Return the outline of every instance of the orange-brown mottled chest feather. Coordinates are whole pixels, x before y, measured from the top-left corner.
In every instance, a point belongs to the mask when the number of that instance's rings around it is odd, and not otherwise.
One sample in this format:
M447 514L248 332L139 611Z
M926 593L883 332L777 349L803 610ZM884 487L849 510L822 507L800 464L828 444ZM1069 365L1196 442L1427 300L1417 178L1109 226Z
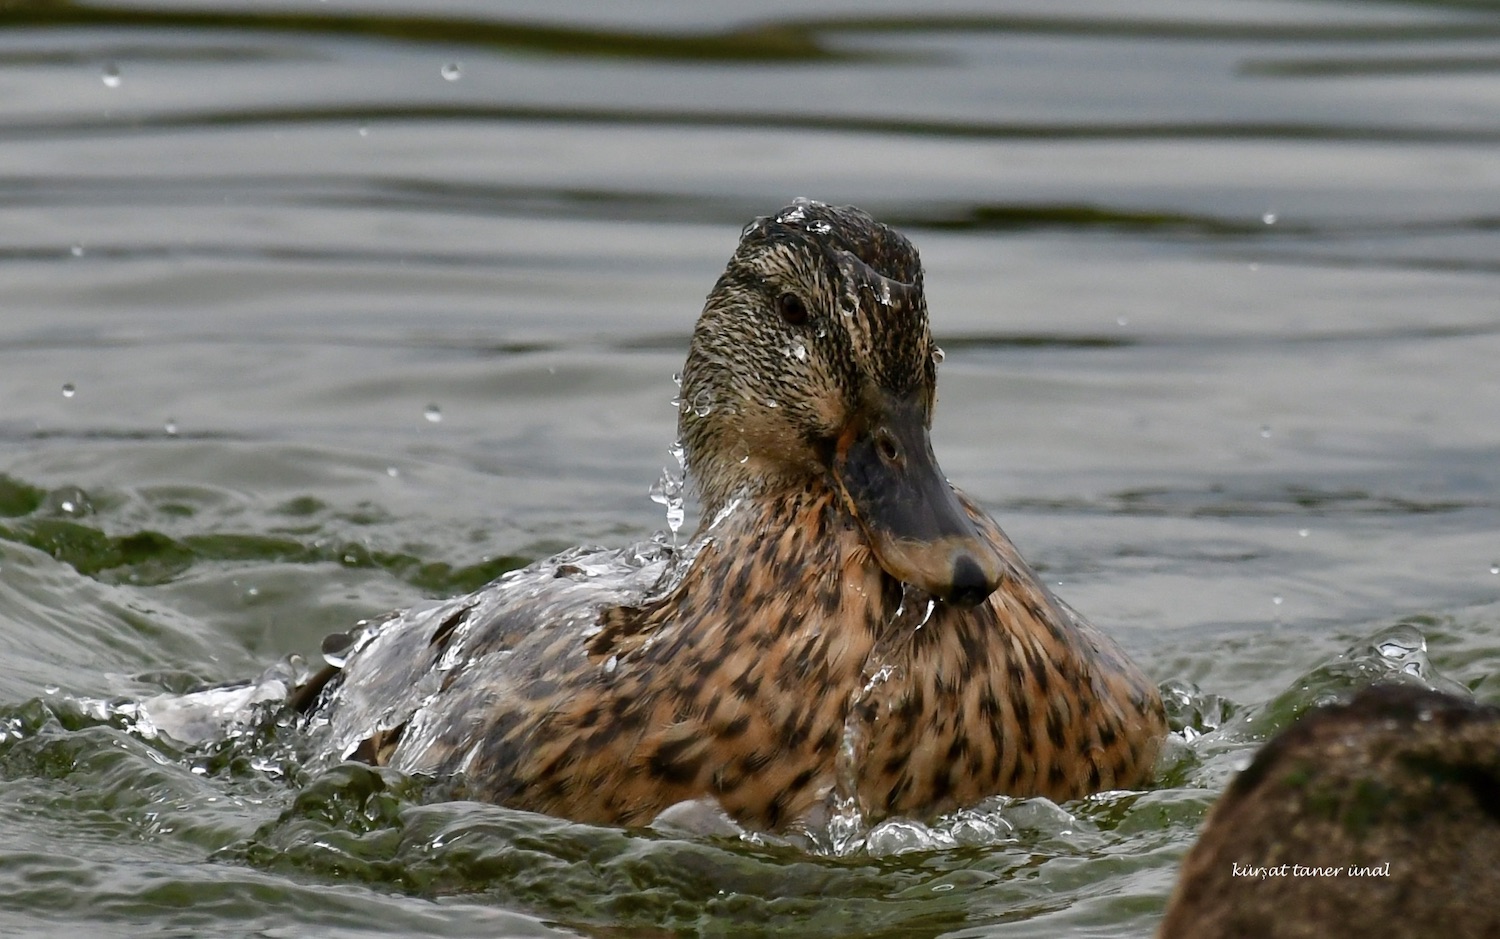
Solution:
M603 632L591 642L589 658L600 674L591 694L563 703L553 718L558 725L577 727L602 706L616 718L591 740L598 748L578 761L615 794L617 810L642 821L676 801L712 795L740 822L773 829L807 813L828 792L848 706L878 631L888 583L861 546L857 531L839 516L827 495L787 501L772 514L729 519L716 530L674 593L645 608L610 611ZM577 793L556 808L578 808L594 794Z

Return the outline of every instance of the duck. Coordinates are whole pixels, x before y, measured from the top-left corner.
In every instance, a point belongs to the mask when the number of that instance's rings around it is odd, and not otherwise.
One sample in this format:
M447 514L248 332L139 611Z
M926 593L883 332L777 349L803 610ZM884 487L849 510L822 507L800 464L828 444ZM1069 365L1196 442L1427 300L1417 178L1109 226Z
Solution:
M1219 798L1186 858L1158 935L1159 939L1333 939L1378 936L1406 939L1500 936L1500 741L1500 708L1412 683L1386 681L1359 690L1350 700L1313 709L1269 741Z
M683 546L659 541L617 549L584 546L509 573L474 593L369 621L324 643L326 666L293 696L322 754L455 781L461 796L592 824L644 827L674 805L708 803L746 830L781 833L834 817L929 817L1001 794L1066 800L1147 783L1168 727L1157 688L1117 645L1051 592L984 509L946 481L930 443L940 353L930 332L919 253L906 237L857 208L800 200L746 226L693 331L680 381L678 428L681 459L703 521Z

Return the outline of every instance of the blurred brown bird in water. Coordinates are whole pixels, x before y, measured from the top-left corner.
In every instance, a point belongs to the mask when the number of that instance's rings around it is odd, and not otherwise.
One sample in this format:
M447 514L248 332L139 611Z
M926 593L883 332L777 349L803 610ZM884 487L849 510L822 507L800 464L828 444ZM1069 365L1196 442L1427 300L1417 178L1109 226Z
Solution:
M1197 844L1189 853L1159 935L1161 939L1468 939L1500 936L1500 709L1406 684L1380 684L1361 691L1348 703L1314 710L1269 742L1214 806Z

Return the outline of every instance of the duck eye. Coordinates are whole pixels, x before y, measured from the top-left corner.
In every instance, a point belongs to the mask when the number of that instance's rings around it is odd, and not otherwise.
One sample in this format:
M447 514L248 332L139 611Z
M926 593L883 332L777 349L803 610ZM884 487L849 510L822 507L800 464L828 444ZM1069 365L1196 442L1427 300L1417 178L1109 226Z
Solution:
M777 309L783 320L790 325L799 326L805 324L808 320L809 315L806 306L800 297L794 293L788 292L780 295L777 301Z

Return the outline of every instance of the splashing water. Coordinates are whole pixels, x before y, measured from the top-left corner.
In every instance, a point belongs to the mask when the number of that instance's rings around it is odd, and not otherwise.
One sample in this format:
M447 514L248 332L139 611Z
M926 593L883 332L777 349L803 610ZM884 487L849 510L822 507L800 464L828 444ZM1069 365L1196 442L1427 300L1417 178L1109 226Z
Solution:
M401 667L429 647L428 637L443 623L454 622L439 659L412 680L368 681L356 688L343 686L341 706L324 716L314 711L307 729L311 744L309 765L320 770L355 749L368 735L369 726L388 728L407 722L398 770L420 765L429 749L441 739L443 713L425 707L441 691L445 676L457 668L476 665L483 656L493 665L512 653L507 649L488 650L474 645L489 623L519 608L556 630L587 638L598 633L598 611L608 605L638 603L675 588L692 564L699 545L680 549L651 541L616 550L583 545L512 572L473 593L438 602L429 602L364 624L325 647L323 656L332 664L363 662L364 675L413 675Z
M788 223L801 222L805 219L806 215L805 207L813 202L806 197L800 196L793 199L793 207L777 216L777 221L784 224Z
M864 664L862 686L851 695L835 764L835 783L820 817L810 819L806 829L814 850L842 856L863 850L873 854L902 853L909 850L931 850L955 844L950 836L911 819L889 819L872 826L867 821L869 814L859 800L859 776L865 760L869 730L881 719L879 697L884 685L903 676L901 668L894 663L896 649L908 642L913 634L927 626L937 606L931 595L904 584L902 598Z
M1159 688L1168 717L1169 725L1182 735L1184 741L1189 743L1202 736L1218 729L1232 712L1231 705L1218 695L1202 691L1196 684L1178 679L1172 679L1163 683Z
M676 471L669 467L664 467L660 478L649 490L650 499L666 507L666 521L671 534L673 546L677 544L677 536L685 520L684 477L686 468L684 451L680 442L676 442L669 450L677 465Z
M306 681L309 673L301 656L293 655L271 665L257 678L250 681L214 686L183 694L163 693L139 700L78 698L70 702L91 720L113 725L147 740L164 740L181 746L200 747L220 740L240 738L255 733L284 702L291 689Z
M331 634L324 638L321 648L322 656L326 663L337 668L343 668L348 658L362 649L374 637L376 630L371 620L361 620L348 632Z

